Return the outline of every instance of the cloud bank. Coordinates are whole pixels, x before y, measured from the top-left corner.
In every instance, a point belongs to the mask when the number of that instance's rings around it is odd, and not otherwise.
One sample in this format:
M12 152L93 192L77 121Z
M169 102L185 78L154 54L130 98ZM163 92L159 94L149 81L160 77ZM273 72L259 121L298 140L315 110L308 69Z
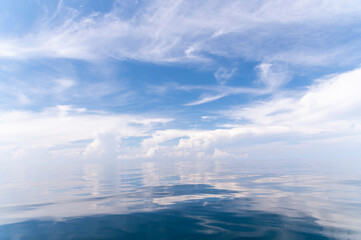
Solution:
M189 129L171 129L166 127L173 119L165 118L149 118L133 115L112 114L104 112L92 112L85 109L79 109L68 106L60 106L37 113L31 112L6 112L0 114L1 128L1 137L0 145L2 150L12 154L12 158L20 158L26 156L30 156L27 151L35 149L46 149L48 154L61 154L65 156L79 157L87 159L104 159L163 158L234 158L255 157L258 150L271 151L273 146L286 149L293 148L301 149L329 143L338 144L346 139L354 143L361 141L361 97L358 91L361 86L361 68L352 71L315 80L313 84L303 91L297 93L285 91L269 100L263 101L250 105L237 107L218 113L234 120L233 124L211 130ZM135 138L139 144L127 144L128 138ZM295 139L299 142L296 147L289 144ZM250 140L255 143L247 144Z
M310 158L321 156L323 151L329 151L328 156L347 148L353 158L360 156L357 146L360 141L361 71L359 67L361 39L359 29L361 18L361 6L357 0L343 1L333 0L219 1L203 2L180 0L168 2L162 1L114 1L109 8L101 10L94 8L86 11L84 6L64 0L53 6L39 1L38 15L27 25L24 31L0 35L0 77L5 80L0 82L0 152L6 161L21 159L73 159L98 160L111 159L126 160L139 158L160 159L187 158L248 158L292 156L310 151ZM127 101L131 95L132 102Z

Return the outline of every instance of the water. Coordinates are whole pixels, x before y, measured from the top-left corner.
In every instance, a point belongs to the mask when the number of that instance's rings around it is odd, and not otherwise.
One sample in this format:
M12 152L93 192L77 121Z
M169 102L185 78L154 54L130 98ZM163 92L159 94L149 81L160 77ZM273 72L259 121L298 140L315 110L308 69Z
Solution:
M149 161L85 162L3 164L0 170L0 239L243 239L361 239L361 181L360 164L342 161L331 163L327 161L313 162L288 161L278 162L234 160L170 160Z

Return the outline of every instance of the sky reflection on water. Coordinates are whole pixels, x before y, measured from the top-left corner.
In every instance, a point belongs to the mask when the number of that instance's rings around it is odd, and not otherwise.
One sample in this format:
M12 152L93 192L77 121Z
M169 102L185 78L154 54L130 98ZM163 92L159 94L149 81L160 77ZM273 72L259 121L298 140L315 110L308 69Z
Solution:
M152 161L59 164L15 165L2 169L0 192L0 239L173 239L177 238L182 239L360 239L361 188L361 182L357 171L347 170L328 165L329 169L308 168L307 164L291 167L284 164L273 165L256 163L257 167L251 163L243 162L206 160L208 161L178 161L174 162Z

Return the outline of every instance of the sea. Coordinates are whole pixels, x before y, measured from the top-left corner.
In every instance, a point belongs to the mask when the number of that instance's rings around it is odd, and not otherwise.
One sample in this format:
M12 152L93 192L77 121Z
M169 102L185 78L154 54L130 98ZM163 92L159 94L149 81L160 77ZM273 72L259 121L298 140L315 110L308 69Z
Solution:
M361 161L343 159L333 160L323 159L317 160L283 159L266 160L224 159L159 159L96 161L90 162L76 161L36 162L2 163L0 167L0 240L95 239L196 239L352 239L361 240Z

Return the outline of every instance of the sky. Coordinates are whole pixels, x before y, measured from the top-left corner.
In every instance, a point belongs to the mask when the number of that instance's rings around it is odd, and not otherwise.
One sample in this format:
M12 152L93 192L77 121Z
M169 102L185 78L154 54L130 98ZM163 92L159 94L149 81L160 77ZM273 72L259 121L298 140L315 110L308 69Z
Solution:
M361 39L361 3L357 0L271 0L158 1L68 0L52 1L42 0L0 1L0 148L1 162L32 161L105 161L109 160L130 161L134 159L163 159L169 161L177 159L261 159L273 161L282 160L296 161L301 159L328 160L359 159L361 155Z

